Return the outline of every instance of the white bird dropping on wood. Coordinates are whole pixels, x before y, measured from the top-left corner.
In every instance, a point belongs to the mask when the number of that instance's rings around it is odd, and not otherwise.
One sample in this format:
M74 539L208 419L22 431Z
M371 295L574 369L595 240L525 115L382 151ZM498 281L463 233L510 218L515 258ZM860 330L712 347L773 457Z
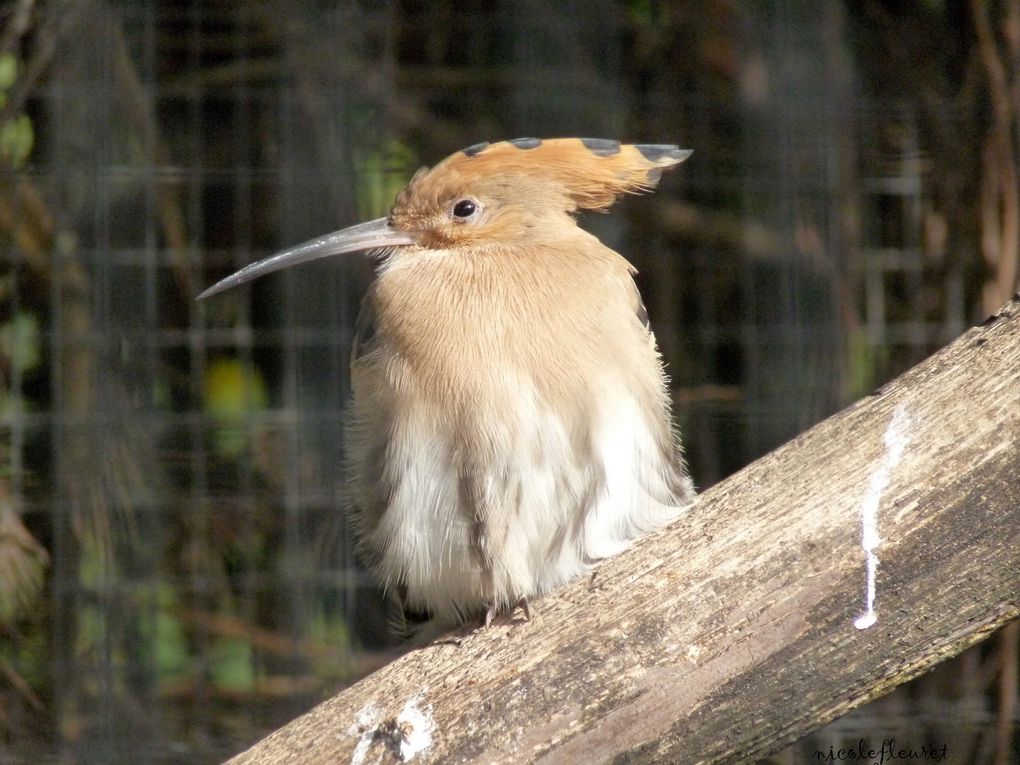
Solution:
M372 748L377 745L385 747L402 763L408 763L431 748L435 729L431 703L422 707L425 691L421 691L407 701L397 716L384 720L382 711L374 704L368 704L359 711L355 721L346 731L348 735L359 737L351 757L351 765L365 765ZM382 761L374 758L373 762Z
M867 575L866 598L866 611L854 621L854 626L861 630L869 628L877 622L876 603L877 589L876 584L878 560L877 549L881 540L878 533L878 510L882 496L889 483L891 472L897 466L910 439L906 431L911 422L905 406L901 404L894 411L892 418L884 436L885 452L880 464L871 477L868 491L861 504L862 530L862 538L861 545L866 554Z
M375 737L375 728L382 715L381 711L373 704L369 704L359 711L355 722L347 730L348 735L357 736L358 741L352 754L351 765L363 765Z
M432 708L430 704L423 709L418 706L422 699L423 692L408 701L398 716L397 721L405 735L400 743L400 757L402 762L408 762L431 747L433 739L433 734L435 726L431 714Z

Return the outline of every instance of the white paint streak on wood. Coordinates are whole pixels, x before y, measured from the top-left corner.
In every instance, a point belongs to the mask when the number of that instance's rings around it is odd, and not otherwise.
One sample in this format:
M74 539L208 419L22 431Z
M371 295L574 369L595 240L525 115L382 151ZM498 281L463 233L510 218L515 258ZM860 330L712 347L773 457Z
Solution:
M866 554L867 579L865 603L865 612L854 621L854 626L861 630L869 628L877 622L876 600L877 596L877 574L878 560L877 549L881 541L878 529L878 512L882 497L889 483L892 470L897 466L910 439L908 431L911 421L905 405L897 406L884 436L885 452L879 465L872 475L867 493L861 503L862 533L861 545Z

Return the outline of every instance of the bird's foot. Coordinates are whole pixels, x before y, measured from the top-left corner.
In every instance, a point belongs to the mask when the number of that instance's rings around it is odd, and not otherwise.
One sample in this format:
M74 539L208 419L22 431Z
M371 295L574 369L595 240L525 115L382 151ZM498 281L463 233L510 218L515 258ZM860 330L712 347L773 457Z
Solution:
M517 607L522 610L526 621L531 621L531 611L529 603L527 597L523 597L517 602Z
M531 621L531 609L527 597L522 597L513 608L505 612L501 612L495 604L489 606L486 612L484 623L485 628L489 628L497 617L505 616L507 621L510 621L514 610L519 607L523 612L525 621Z

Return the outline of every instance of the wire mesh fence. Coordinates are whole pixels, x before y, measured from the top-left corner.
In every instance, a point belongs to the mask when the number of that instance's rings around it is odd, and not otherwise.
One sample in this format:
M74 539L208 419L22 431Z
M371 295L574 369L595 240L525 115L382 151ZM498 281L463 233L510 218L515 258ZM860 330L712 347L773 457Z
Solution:
M386 602L357 565L341 501L348 351L372 263L362 259L322 262L256 282L198 305L193 296L222 275L288 244L384 213L413 170L471 143L521 135L597 135L679 143L696 150L654 198L624 202L610 215L583 221L640 269L640 284L673 381L676 409L696 482L703 489L949 342L979 315L985 273L976 232L946 200L923 110L909 94L890 95L869 84L858 39L868 13L834 3L9 3L0 66L6 104L0 179L4 468L0 479L0 760L215 762L378 665L390 655ZM979 711L961 761L993 762L988 729L998 723L988 694L994 652L986 646L962 659L963 693L946 674L831 726L786 761L831 741L893 728L939 737L961 705Z

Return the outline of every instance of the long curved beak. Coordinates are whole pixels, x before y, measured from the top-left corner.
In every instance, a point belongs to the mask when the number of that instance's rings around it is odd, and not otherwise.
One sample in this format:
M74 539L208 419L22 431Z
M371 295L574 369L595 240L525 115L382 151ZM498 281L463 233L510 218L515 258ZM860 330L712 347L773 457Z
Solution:
M392 229L385 217L350 227L304 243L251 264L211 286L198 295L197 299L201 300L228 289L248 282L258 277L295 265L330 256L416 244L409 234Z

